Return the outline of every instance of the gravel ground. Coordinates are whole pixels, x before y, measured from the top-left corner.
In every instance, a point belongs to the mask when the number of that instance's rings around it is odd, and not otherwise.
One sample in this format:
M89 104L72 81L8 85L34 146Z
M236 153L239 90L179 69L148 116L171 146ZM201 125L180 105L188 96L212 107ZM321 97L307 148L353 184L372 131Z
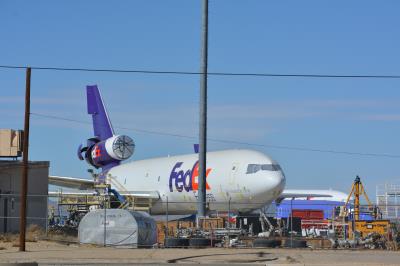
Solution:
M337 266L348 265L364 265L368 266L377 265L400 265L400 251L368 250L322 250L300 249L285 249L281 248L273 249L226 249L222 248L192 249L127 249L106 247L108 248L74 244L68 245L45 241L27 243L27 252L19 252L17 247L12 247L12 243L0 243L0 262L5 263L28 262L37 262L41 265L105 265L118 264L122 265L133 264L143 264L156 265L169 263L172 264L188 263L212 265L243 264L282 265L333 265Z

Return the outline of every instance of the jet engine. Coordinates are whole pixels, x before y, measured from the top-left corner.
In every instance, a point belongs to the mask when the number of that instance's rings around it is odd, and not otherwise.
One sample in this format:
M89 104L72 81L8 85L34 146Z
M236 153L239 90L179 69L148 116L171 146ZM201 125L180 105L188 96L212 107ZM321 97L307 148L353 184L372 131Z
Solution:
M83 148L81 144L78 149L78 156L80 160L85 160L91 165L97 168L101 167L105 167L109 165L116 165L120 163L120 162L129 158L133 155L135 147L135 143L129 136L123 135L115 135L105 140L101 141L96 138L92 138L87 140L87 146ZM84 156L82 155L84 152Z

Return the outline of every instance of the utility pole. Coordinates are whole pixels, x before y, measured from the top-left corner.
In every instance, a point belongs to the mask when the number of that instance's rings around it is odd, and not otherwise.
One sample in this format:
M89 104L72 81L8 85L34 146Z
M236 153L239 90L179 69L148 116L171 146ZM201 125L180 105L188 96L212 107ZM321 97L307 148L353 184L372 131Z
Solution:
M294 197L292 197L291 200L291 205L290 220L290 229L291 227L290 231L291 229L290 235L290 239L291 243L290 247L293 247L293 203Z
M29 133L30 111L30 95L31 73L31 69L29 66L26 70L26 82L25 105L24 132L23 137L23 154L21 186L20 207L20 224L19 247L19 251L25 251L25 246L26 224L26 209L27 201L28 179L28 159L29 137Z
M204 217L206 214L206 156L207 144L206 140L207 136L207 77L208 55L208 0L202 0L202 33L201 48L200 89L200 104L199 145L199 166L198 189L198 217Z

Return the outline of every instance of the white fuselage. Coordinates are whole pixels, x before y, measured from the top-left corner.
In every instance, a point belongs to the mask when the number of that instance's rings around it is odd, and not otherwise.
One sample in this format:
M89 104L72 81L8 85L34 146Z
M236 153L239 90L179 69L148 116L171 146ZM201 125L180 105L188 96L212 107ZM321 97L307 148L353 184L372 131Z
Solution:
M277 163L261 152L250 150L225 150L207 153L207 202L210 210L219 211L225 211L229 210L244 212L259 208L269 204L279 196L285 187L285 176ZM168 213L173 214L191 214L197 211L197 199L198 165L197 168L198 154L183 155L135 161L116 166L109 170L108 174L125 188L124 194L135 191L157 191L161 197L152 205L151 214L165 214L168 200Z

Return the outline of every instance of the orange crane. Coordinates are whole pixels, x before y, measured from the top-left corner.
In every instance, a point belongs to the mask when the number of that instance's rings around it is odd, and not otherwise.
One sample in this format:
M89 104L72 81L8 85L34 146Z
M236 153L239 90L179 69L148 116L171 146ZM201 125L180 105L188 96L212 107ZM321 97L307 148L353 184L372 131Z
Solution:
M345 206L347 206L352 196L354 195L354 220L357 221L359 220L360 210L360 196L363 195L367 201L368 204L370 208L372 208L372 204L368 196L365 191L364 187L359 176L356 176L356 177L352 185L351 191L347 198Z
M391 225L389 220L383 220L377 219L379 214L379 209L373 205L367 195L364 187L359 176L356 176L352 186L351 191L346 201L345 209L347 207L352 195L354 198L354 214L353 221L349 222L349 234L353 239L357 236L353 232L359 232L361 237L367 237L372 233L381 235L388 239L391 232ZM368 203L369 211L371 211L374 220L360 220L360 196L363 195ZM345 214L348 214L347 210Z

